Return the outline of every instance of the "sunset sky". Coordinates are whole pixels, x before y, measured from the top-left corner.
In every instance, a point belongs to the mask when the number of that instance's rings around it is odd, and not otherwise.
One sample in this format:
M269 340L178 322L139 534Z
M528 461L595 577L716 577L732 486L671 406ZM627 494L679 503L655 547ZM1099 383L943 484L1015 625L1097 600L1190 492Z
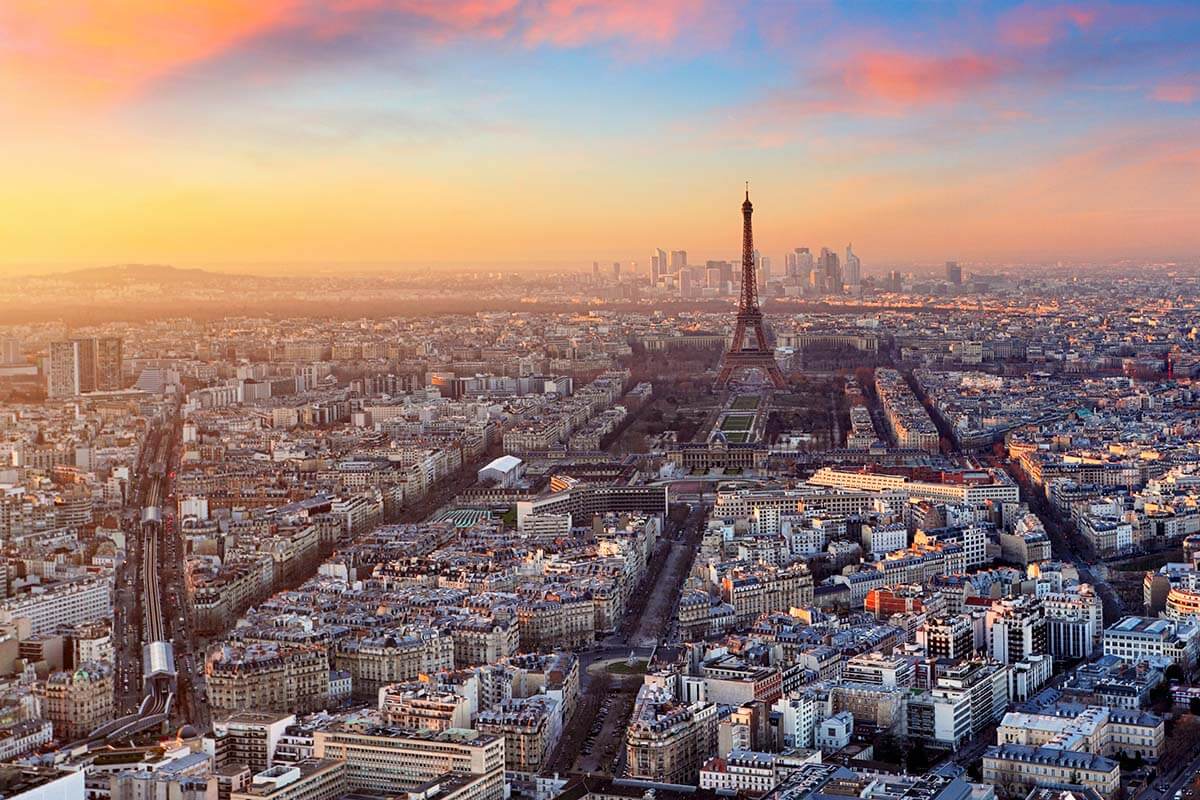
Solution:
M1200 257L1200 2L1120 3L855 2L690 0L4 0L0 5L0 271L12 274L51 264L97 265L111 263L540 262L645 261L652 247L685 248L696 258L732 256L739 250L741 182L751 180L760 247L778 258L793 246L855 246L868 270L889 262Z

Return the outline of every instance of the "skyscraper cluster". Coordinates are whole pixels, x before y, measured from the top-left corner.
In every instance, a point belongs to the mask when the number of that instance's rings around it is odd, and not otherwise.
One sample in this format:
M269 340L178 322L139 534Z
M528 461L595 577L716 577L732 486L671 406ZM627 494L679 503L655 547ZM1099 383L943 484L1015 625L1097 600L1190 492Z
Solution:
M851 245L847 245L844 263L833 250L823 246L815 259L809 247L797 247L786 256L785 273L781 282L784 294L801 294L805 293L826 294L857 293L861 285L862 275L860 258L853 252ZM788 287L794 287L793 291L788 292Z
M827 248L822 248L817 258L808 247L797 247L785 254L783 271L774 271L772 258L756 249L753 255L759 292L766 296L797 296L806 294L857 293L862 283L861 259L847 245L844 263L837 253ZM656 248L650 254L647 278L651 288L682 297L724 297L740 291L741 269L735 260L708 260L702 263L689 262L687 251Z

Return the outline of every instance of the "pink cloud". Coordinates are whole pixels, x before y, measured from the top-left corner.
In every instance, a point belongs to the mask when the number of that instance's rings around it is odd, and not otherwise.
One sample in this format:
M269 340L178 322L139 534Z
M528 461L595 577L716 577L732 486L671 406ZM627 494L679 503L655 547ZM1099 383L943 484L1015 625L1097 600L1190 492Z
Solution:
M1093 26L1100 13L1099 6L1053 5L1033 4L1019 7L1005 17L1000 24L1001 40L1007 44L1020 47L1043 47L1069 34L1072 29L1085 30Z
M641 45L665 44L675 40L685 28L696 31L708 40L725 25L733 22L732 17L721 12L721 8L709 0L568 0L545 0L526 8L527 27L524 40L532 44L549 44L561 47L579 46L590 42L617 39Z
M1192 83L1165 83L1155 87L1151 93L1152 99L1161 102L1177 104L1191 104L1200 99L1200 84Z
M518 7L520 0L458 0L454 3L443 0L403 0L396 5L410 13L452 26L461 30L470 30L482 25L488 25L508 15Z
M1114 3L1107 0L1091 0L1085 3L1026 3L1001 16L998 25L1000 43L1007 46L1029 49L1049 47L1074 33L1096 34L1121 32L1167 24L1193 22L1200 17L1200 8L1193 2L1169 2L1149 4Z
M994 82L1006 73L1007 67L1000 59L972 52L949 56L934 56L899 52L877 51L858 54L840 68L837 78L844 87L861 99L903 105L918 105L951 99Z
M975 100L1002 87L1007 80L1022 75L1021 64L1004 58L967 50L951 54L931 54L883 49L863 49L843 57L841 61L814 77L801 77L794 85L773 91L761 98L734 108L709 136L714 142L770 149L802 141L812 142L812 130L804 122L831 116L903 118L916 111L938 113L951 109L960 101ZM969 123L960 121L954 130L981 130L1028 120L1033 116L1026 110L1006 106L987 110L980 119L976 114ZM937 136L927 135L922 138L930 141Z

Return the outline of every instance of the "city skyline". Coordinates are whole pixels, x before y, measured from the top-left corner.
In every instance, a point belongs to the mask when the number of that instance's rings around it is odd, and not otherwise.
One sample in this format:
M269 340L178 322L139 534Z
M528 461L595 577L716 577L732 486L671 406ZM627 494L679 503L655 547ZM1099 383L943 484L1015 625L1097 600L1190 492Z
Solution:
M1200 800L1200 0L10 0L0 2L0 475L0 796L1 800Z
M331 264L513 263L579 265L616 260L646 262L653 247L683 247L701 259L735 255L737 230L728 210L747 177L763 212L755 222L760 249L778 259L797 245L840 250L853 241L869 274L881 264L1195 259L1200 247L1197 134L1200 130L1200 8L1188 3L984 4L745 4L684 0L657 3L501 0L322 3L208 1L176 7L124 2L72 2L51 12L23 2L0 8L0 58L8 145L0 158L11 187L0 207L0 276L111 263L290 265L301 271Z

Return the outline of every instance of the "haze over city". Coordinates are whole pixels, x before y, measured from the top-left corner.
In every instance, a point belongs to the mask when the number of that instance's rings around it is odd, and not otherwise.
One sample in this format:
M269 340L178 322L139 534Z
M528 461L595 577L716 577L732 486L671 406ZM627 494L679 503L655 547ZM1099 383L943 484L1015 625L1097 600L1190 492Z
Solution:
M6 130L0 161L8 185L0 204L0 269L9 274L128 262L249 269L256 265L372 264L411 270L422 264L585 264L594 259L639 259L661 240L677 242L702 259L730 256L727 197L750 178L762 207L759 246L778 257L800 240L855 244L878 264L938 263L947 258L984 262L1194 258L1200 247L1197 139L1200 132L1200 10L1194 2L944 3L725 2L718 0L371 0L367 2L70 0L50 5L19 0L0 7L0 118Z

